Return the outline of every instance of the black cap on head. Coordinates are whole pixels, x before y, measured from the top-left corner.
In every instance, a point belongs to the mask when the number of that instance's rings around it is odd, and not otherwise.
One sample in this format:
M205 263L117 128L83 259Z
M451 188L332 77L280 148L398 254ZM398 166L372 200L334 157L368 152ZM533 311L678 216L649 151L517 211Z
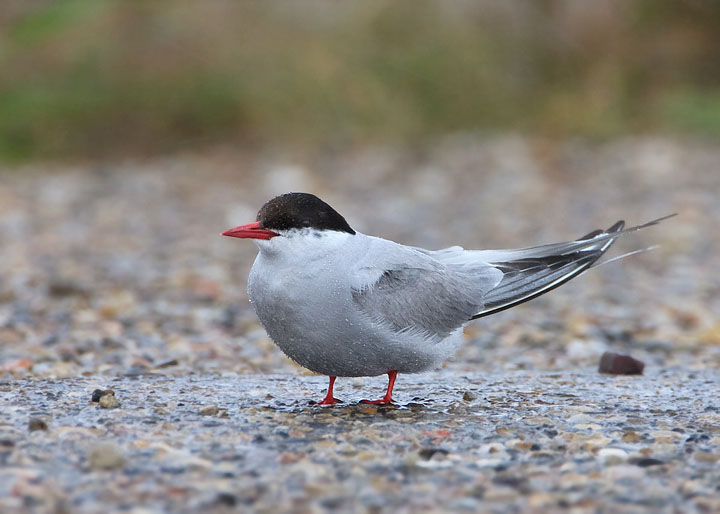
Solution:
M284 230L308 228L323 230L331 230L355 234L355 231L351 228L343 217L329 205L314 195L306 193L287 193L274 198L267 202L258 212L257 219L263 228L270 230Z

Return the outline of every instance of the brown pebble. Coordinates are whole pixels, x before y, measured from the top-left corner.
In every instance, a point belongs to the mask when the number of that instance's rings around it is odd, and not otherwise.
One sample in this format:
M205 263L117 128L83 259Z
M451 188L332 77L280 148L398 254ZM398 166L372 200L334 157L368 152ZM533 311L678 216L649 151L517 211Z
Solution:
M605 352L601 358L598 371L601 373L629 375L638 375L643 373L644 363L628 355L623 355L610 352Z
M111 394L104 394L100 397L99 402L100 407L108 409L118 407L120 403L119 402L113 393Z
M422 459L426 460L430 460L432 458L436 455L443 457L449 453L448 450L443 449L439 448L424 448L419 451L419 455Z
M113 442L102 442L94 445L91 449L88 457L89 465L92 470L108 470L122 467L125 463L125 459L119 446Z
M218 407L214 405L203 407L198 412L202 415L217 415L219 411Z
M67 281L57 281L55 282L51 282L48 287L48 294L52 297L60 298L74 296L87 296L87 291L75 283Z
M636 432L634 431L625 431L622 436L622 442L635 443L639 442L644 438Z
M29 431L36 431L40 430L47 431L48 427L47 423L41 419L37 418L30 418L28 422L28 427Z
M171 359L159 363L155 365L155 369L159 369L178 365L178 360L176 359Z
M477 395L474 393L470 391L465 391L463 395L463 400L469 402L477 399Z
M698 451L694 456L696 461L701 462L714 463L720 459L720 454L711 452L703 451Z
M280 462L284 465L293 464L305 458L305 454L289 452L286 452L279 455Z

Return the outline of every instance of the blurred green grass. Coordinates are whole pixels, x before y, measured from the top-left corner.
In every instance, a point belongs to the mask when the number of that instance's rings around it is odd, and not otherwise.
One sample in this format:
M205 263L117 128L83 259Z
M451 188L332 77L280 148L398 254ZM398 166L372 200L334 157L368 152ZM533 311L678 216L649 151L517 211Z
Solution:
M562 0L492 2L386 1L237 2L230 0L195 2L163 0L14 0L0 6L0 159L9 160L163 153L222 141L247 145L286 144L319 146L373 142L404 143L454 131L512 130L561 137L576 136L604 138L627 133L665 131L707 136L720 135L720 1L612 0L601 2Z

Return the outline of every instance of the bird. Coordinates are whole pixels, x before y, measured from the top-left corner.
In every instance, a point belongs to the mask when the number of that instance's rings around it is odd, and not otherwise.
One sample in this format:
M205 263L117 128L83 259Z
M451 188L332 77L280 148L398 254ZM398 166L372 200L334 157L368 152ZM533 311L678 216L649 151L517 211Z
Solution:
M668 216L629 228L620 220L605 230L595 230L576 240L527 248L504 250L468 250L455 246L434 251L405 245L354 230L342 215L321 199L311 193L291 192L272 198L261 207L254 222L226 230L222 236L253 240L259 250L248 277L248 296L260 321L273 342L291 359L304 368L329 377L327 393L318 404L323 406L337 403L333 390L336 378L388 375L387 393L379 400L362 400L366 403L382 405L391 403L397 373L417 373L437 367L461 346L463 327L472 321L513 307L553 290L592 267L620 235L657 224Z

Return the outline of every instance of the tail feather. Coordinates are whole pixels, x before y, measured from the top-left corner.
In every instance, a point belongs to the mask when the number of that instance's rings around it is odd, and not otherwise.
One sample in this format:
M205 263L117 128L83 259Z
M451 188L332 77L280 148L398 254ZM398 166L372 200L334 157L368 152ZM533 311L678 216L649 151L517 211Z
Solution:
M575 241L545 245L537 247L514 250L494 250L477 252L492 265L503 271L504 275L499 284L484 296L484 309L470 319L476 319L496 313L533 299L558 287L592 267L619 236L651 226L676 214L673 214L644 224L624 229L624 221L619 221L606 230L595 230Z

